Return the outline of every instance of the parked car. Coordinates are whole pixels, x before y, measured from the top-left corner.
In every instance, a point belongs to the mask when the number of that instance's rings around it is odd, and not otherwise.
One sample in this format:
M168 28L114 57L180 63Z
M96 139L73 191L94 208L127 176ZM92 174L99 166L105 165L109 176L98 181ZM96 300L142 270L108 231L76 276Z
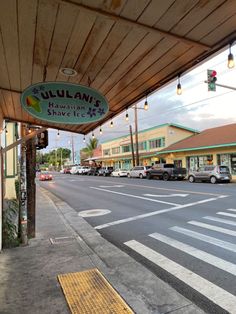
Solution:
M78 172L81 167L82 166L73 166L70 171L70 173L76 175L74 174L78 174Z
M88 170L87 175L91 175L95 176L99 174L98 173L99 168L95 167L92 167Z
M113 171L114 171L113 167L103 167L98 170L98 175L101 176L110 176Z
M147 170L151 168L151 166L137 166L128 171L127 177L128 176L129 178L138 177L136 178L141 178L141 179L146 177L146 174Z
M146 175L148 179L152 179L153 177L157 177L160 179L164 179L162 180L167 181L170 179L175 179L182 180L186 177L187 173L187 172L186 168L176 168L174 164L170 164L166 163L167 164L158 164L152 167L146 171Z
M192 182L199 181L206 181L210 182L214 184L218 182L230 182L232 178L229 168L226 166L221 166L207 165L209 166L204 166L199 168L198 170L189 172L188 178L189 182L194 183Z
M77 174L82 175L83 175L87 174L90 169L90 167L86 166L82 166L78 169Z
M128 173L129 172L125 169L115 169L111 174L111 176L118 177L127 177Z
M45 171L41 171L41 173L39 175L39 180L41 181L45 181L52 180L52 174L48 173L50 172Z
M71 169L70 167L67 167L63 169L65 174L71 174L71 171L70 173Z

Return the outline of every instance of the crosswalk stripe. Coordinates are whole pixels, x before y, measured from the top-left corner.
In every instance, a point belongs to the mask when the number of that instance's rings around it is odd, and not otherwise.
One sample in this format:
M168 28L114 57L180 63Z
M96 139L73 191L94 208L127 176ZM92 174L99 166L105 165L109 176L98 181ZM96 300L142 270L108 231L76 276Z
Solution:
M216 246L221 247L230 251L235 252L236 252L236 245L225 241L220 240L216 238L205 235L197 232L193 231L180 227L175 226L170 228L169 229L186 235L191 237L205 242L210 243Z
M226 209L229 211L236 212L236 209Z
M236 276L236 265L217 257L211 254L205 252L189 245L171 238L161 234L157 233L154 233L149 235L149 236L166 244L184 252L203 261L216 267Z
M230 220L214 217L210 216L206 216L202 218L205 219L213 221L222 223L234 226L236 226L236 222Z
M220 307L231 313L236 313L236 297L230 293L219 287L207 280L175 262L160 254L137 241L133 240L123 243L135 251L151 261L180 280L200 293Z
M194 221L189 221L188 223L192 225L198 226L204 228L215 231L219 232L233 236L236 236L236 231L234 231L220 227L219 227L212 225L200 222Z
M231 217L236 218L236 214L233 214L225 212L217 212L218 215L222 215Z

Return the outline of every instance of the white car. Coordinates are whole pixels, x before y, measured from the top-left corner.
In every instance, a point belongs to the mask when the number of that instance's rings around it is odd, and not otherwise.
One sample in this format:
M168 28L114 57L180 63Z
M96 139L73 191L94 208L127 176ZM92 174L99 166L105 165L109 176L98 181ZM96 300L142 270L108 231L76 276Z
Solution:
M78 174L79 169L80 171L81 166L73 166L70 171L71 174Z
M90 169L90 167L85 166L81 166L78 170L77 174L84 175L82 174L87 174Z
M128 177L131 178L135 177L138 178L143 179L141 178L146 178L146 173L147 169L149 169L152 167L150 166L137 166L128 171Z
M115 169L111 174L111 176L118 177L127 177L128 171L125 169Z

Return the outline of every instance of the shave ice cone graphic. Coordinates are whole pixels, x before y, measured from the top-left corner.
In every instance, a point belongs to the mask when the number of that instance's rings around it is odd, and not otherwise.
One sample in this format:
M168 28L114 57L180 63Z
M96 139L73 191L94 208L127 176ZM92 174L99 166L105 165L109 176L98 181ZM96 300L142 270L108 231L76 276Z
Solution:
M39 98L35 96L30 95L28 96L27 96L26 100L27 106L32 108L36 111L40 113L41 112L42 112L40 105L40 100Z

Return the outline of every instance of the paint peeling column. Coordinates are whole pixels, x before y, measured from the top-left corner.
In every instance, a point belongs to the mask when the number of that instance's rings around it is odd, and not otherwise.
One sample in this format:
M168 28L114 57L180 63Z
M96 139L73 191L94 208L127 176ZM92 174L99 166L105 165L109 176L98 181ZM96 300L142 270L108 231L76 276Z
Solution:
M0 136L0 252L2 249L2 220L3 202L3 157L2 148L1 137L1 133ZM0 117L0 130L2 130L3 120L1 116Z
M21 145L20 167L20 234L21 242L24 246L28 244L27 229L27 190L26 169L26 145L24 141ZM23 125L21 125L21 137L22 139L25 135L25 129Z

